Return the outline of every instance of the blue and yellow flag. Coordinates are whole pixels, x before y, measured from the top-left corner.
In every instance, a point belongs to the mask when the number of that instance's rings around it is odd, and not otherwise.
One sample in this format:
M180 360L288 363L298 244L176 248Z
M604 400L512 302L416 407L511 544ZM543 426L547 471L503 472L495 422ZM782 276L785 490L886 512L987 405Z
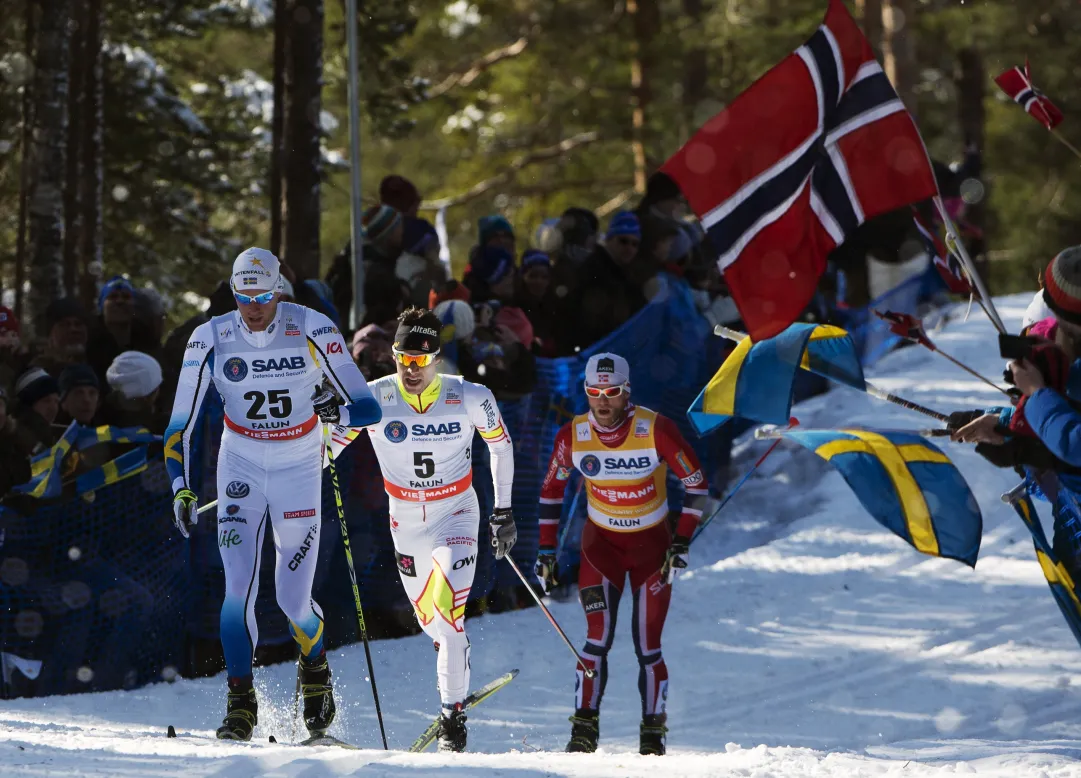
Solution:
M31 480L26 484L14 487L11 491L43 499L57 497L61 493L63 473L61 465L65 457L77 442L80 434L81 426L73 421L64 432L58 441L47 451L41 453L31 459Z
M797 370L802 368L861 390L865 389L864 377L854 344L846 331L832 326L797 322L776 337L756 342L744 337L689 408L687 418L700 435L713 431L734 416L768 424L788 424Z
M922 553L958 560L974 568L978 555L982 533L982 517L978 503L960 473L943 452L916 434L867 430L791 430L782 431L783 437L794 441L826 460L840 472L866 510L881 524Z
M70 451L81 451L100 443L148 443L161 440L160 436L154 435L144 428L121 428L109 426L85 427L73 421L53 447L31 460L31 481L24 485L14 487L12 491L41 499L49 499L61 496L65 472L70 475L74 468L63 464ZM144 470L147 465L147 454L145 445L76 478L76 491L81 494L124 479Z
M1075 638L1081 645L1081 599L1078 594L1076 585L1070 573L1057 557L1046 536L1032 500L1028 494L1025 493L1009 502L1032 534L1036 557L1054 598Z

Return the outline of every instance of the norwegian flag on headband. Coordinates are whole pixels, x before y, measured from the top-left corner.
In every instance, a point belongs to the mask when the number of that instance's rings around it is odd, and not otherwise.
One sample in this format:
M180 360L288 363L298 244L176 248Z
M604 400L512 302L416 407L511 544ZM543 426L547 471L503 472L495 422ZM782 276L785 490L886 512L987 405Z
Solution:
M967 295L972 294L974 290L966 275L960 263L947 249L935 231L928 227L914 207L912 208L914 222L928 253L932 258L936 269L951 293Z
M1026 112L1039 121L1050 131L1063 121L1063 114L1051 101L1033 86L1029 74L1029 67L1027 59L1024 68L1015 67L997 76L994 80L1002 90L1013 100L1023 107Z
M718 262L752 339L759 340L778 334L801 315L814 293L828 254L865 220L938 194L935 179L919 132L876 60L868 43L841 0L831 0L824 23L807 42L764 75L696 133L662 168L679 186L708 233L719 255Z

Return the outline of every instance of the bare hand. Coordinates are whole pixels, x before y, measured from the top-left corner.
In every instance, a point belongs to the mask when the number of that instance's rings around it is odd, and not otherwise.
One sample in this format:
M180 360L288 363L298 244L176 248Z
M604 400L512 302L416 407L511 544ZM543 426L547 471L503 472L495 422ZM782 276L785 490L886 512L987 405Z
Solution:
M1010 364L1015 385L1020 389L1024 396L1030 396L1040 389L1047 386L1039 369L1026 360L1018 361L1014 360Z
M956 442L979 443L988 443L998 445L1005 443L1005 439L996 429L999 423L999 417L994 414L986 414L955 431L951 435L951 440Z

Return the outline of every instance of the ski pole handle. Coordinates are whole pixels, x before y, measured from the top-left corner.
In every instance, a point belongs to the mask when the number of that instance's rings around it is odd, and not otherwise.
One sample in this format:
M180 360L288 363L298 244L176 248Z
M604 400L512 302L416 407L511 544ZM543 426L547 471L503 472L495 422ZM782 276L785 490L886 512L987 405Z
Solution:
M558 633L564 642L575 657L577 663L582 669L586 677L594 678L595 672L590 668L586 667L580 656L573 646L569 639L557 622L554 617L536 593L533 588L523 575L512 557L508 554L504 558L510 565L542 610L549 621Z

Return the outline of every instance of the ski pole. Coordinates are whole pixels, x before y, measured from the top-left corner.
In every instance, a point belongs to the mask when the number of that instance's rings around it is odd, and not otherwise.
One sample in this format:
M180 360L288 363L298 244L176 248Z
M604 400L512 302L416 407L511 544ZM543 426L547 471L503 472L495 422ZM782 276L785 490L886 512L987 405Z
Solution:
M948 421L949 417L926 407L905 399L872 385L870 382L864 381L864 391L868 394L875 397L944 422ZM714 334L724 337L738 343L748 336L744 333L717 324L714 329Z
M782 440L779 434L776 440L742 477L732 490L725 495L717 507L706 520L700 523L691 538L692 543L704 530L707 525L718 515L721 510L750 478L758 468L777 447ZM796 426L800 423L797 418L791 417L789 424L789 428Z
M913 434L925 437L945 437L951 434L951 430L939 428L929 429L894 429L890 430L880 429L867 430L878 433L883 432ZM779 440L783 439L785 428L763 427L755 430L755 439L760 440ZM805 429L804 432L844 432L846 429L826 429L822 430L810 429Z
M549 610L544 604L531 585L526 579L511 556L508 553L505 558L542 610L549 621L558 633L564 642L575 657L578 665L581 667L586 677L592 678L595 673L591 668L586 667L580 656L565 633L559 625Z
M216 499L198 508L197 513L200 515L214 507L219 503Z
M327 451L329 468L343 542L343 546L351 581L360 634L364 647L368 670L373 692L374 703L384 750L389 750L383 720L366 626L351 550L350 540L342 502L335 460L330 443L330 426L323 424L324 438Z

